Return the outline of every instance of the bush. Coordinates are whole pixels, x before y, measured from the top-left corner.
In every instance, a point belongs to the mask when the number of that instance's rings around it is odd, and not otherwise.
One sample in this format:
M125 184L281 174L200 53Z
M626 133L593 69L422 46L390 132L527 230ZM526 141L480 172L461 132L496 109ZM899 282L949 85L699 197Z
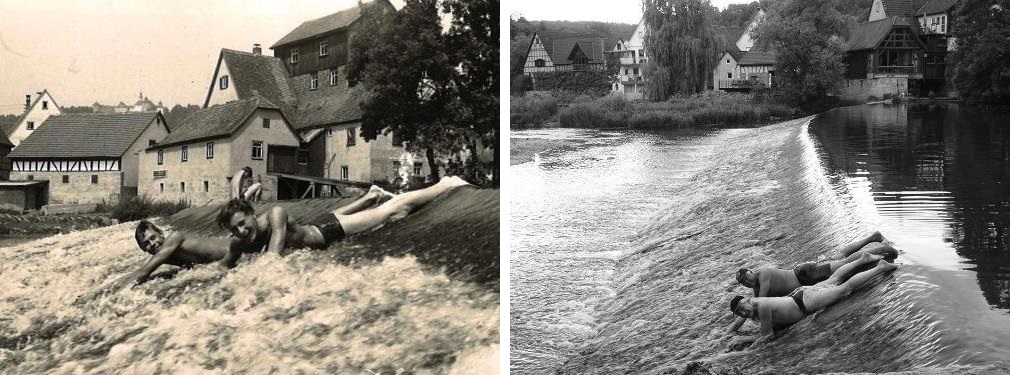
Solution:
M562 127L587 128L605 128L624 127L628 126L628 121L632 116L632 104L620 96L609 96L602 99L574 103L559 113L559 121Z
M510 125L521 128L526 127L537 127L542 126L556 115L558 111L558 102L554 97L544 93L536 92L531 92L521 96L512 96L510 106Z
M175 202L165 201L154 201L147 196L140 196L126 200L120 201L118 205L111 207L110 211L112 217L122 222L138 220L153 217L162 217L172 215L190 206L187 201L181 200Z

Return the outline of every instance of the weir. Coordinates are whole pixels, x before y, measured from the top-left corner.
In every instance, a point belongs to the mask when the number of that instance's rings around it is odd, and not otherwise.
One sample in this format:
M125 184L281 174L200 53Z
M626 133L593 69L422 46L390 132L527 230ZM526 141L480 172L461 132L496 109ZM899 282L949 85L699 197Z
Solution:
M499 190L458 188L404 219L320 251L298 250L281 258L266 254L245 255L236 268L225 272L210 264L184 269L162 266L146 284L110 295L98 295L98 288L139 267L149 256L138 249L134 239L135 222L50 237L0 250L0 346L0 373L154 373L170 369L179 372L271 372L341 373L448 372L461 363L497 363L499 312L498 272ZM173 229L222 236L225 232L213 223L218 207L195 207L158 222ZM275 204L284 205L298 220L309 221L349 201L338 199L258 203L257 210Z

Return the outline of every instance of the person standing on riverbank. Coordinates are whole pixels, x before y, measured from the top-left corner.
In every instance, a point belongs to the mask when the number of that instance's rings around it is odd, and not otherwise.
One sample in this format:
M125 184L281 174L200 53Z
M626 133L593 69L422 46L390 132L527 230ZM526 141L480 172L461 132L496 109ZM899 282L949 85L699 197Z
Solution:
M254 182L252 177L253 173L251 167L245 166L234 175L231 180L233 198L239 198L251 201L257 201L261 200L262 190L262 183Z

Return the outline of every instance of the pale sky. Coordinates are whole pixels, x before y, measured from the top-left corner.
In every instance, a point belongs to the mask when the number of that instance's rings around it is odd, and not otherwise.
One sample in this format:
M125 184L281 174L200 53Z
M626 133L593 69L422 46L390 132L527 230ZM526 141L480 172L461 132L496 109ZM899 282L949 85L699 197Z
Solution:
M588 0L504 0L505 8L514 16L522 16L529 20L558 20L581 21L598 21L637 24L641 19L641 0L623 0L599 2ZM711 0L712 4L721 10L725 9L729 4L738 3L749 3L756 0Z
M48 89L60 106L90 105L96 101L110 106L122 101L131 106L136 100L140 91L156 103L160 100L170 107L176 104L202 104L221 48L251 51L253 43L263 44L264 54L273 55L270 46L303 21L321 17L356 5L358 0L196 0L0 0L0 114L22 113L25 94ZM391 0L397 8L402 7L403 0Z

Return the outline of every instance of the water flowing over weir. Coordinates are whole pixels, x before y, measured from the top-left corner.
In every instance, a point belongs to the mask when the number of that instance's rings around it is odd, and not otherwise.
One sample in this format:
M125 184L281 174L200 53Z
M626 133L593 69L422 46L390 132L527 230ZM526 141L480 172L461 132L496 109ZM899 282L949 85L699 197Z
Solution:
M265 254L245 256L234 270L223 272L208 264L183 271L164 266L144 285L105 297L95 294L99 287L140 266L149 256L139 251L133 237L135 222L47 238L0 250L0 373L155 373L162 371L193 373L271 372L342 373L450 372L498 367L499 294L498 290L499 190L457 189L401 221L319 251L298 250L281 258ZM211 206L186 210L158 224L210 234L223 234L213 223L216 210ZM306 219L349 202L335 199L282 202L295 217Z
M698 365L715 373L794 373L920 371L935 373L972 373L996 366L1004 370L1010 357L1010 317L1005 310L992 310L980 291L974 272L955 265L938 266L923 244L904 234L901 225L883 226L903 251L898 271L882 277L845 300L802 321L772 341L751 349L732 351L724 329L734 320L727 306L732 295L751 293L734 281L739 267L785 267L831 255L845 244L887 221L866 214L876 203L826 166L822 146L808 132L811 117L755 129L732 129L683 138L621 133L609 135L624 142L589 141L572 151L542 153L540 161L513 167L514 177L526 178L512 202L512 370L516 373L608 374L619 373L680 373ZM537 229L537 223L551 231L548 235L522 232ZM620 176L620 165L637 165L638 169ZM613 198L630 191L641 195L633 199ZM747 322L744 333L756 333L758 326ZM530 212L537 218L525 221L516 215ZM559 217L566 223L556 226L545 221ZM679 170L678 178L667 178L670 170ZM579 186L556 188L559 181ZM535 193L551 193L537 200ZM564 214L551 213L560 206Z

